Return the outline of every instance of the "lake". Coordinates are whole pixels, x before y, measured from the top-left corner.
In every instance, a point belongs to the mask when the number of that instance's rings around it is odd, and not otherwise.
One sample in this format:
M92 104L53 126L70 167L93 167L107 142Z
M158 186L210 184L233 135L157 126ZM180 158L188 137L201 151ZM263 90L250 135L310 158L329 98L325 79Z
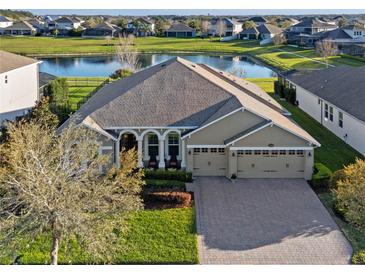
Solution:
M239 56L225 55L185 54L140 54L139 57L141 67L144 68L163 62L177 56L179 56L195 63L202 63L223 71L235 74L240 77L259 78L273 77L276 76L275 72L264 66L256 63L246 57ZM115 56L99 56L95 57L67 57L41 58L42 63L40 66L40 71L49 73L57 76L72 77L82 76L85 77L95 77L108 76L118 69L122 67Z

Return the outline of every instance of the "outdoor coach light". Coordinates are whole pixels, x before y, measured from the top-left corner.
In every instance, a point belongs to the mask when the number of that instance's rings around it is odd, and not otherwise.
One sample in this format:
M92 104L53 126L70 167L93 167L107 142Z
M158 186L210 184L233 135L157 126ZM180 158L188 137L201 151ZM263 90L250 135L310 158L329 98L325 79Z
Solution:
M308 154L308 157L311 157L312 156L310 151Z
M191 150L190 151L189 149L188 154L191 155Z
M235 153L233 151L232 156L233 157L235 157Z

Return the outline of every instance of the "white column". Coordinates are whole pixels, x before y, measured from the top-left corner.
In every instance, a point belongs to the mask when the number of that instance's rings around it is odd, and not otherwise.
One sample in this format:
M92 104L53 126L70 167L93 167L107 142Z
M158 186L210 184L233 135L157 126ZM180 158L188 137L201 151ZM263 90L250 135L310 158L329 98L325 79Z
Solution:
M185 144L185 140L183 140L185 139L181 140L181 167L182 169L186 168L186 157Z
M165 168L164 151L164 141L165 140L161 139L159 141L159 163L158 167L161 168Z
M115 152L114 150L115 155L115 159L116 163L115 164L118 169L120 168L120 140L118 139L115 143Z
M143 167L143 162L142 158L143 158L142 152L143 144L142 139L138 138L140 139L137 139L138 143L137 141L137 149L138 161L138 165L139 167Z

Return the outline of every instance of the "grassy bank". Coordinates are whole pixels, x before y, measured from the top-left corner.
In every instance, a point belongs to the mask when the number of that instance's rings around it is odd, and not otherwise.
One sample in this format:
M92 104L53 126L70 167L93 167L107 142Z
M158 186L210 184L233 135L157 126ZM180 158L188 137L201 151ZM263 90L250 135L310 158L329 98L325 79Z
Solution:
M248 55L280 70L286 70L296 68L323 68L327 66L322 63L322 59L316 54L314 50L307 50L283 46L261 46L255 41L251 41L235 40L227 42L220 42L217 38L207 39L194 38L190 39L150 37L144 37L135 39L135 50L139 52L160 53L178 52L191 53L209 53L241 55ZM114 54L114 45L118 40L114 39L110 42L102 39L63 38L41 37L0 37L0 49L16 53L31 55L61 55L74 54L78 55L95 54ZM330 57L330 65L347 64L355 66L365 65L364 61L348 58L345 56ZM292 52L298 54L293 56Z
M110 263L115 264L193 264L198 263L197 240L196 240L194 208L187 208L183 209L149 210L143 210L132 214L128 219L128 227L126 231L120 235L117 242L118 248L116 254L110 254L113 258ZM21 255L20 263L24 264L49 264L49 258L50 238L45 236L36 238L33 242L30 235L28 239L18 239L25 244L15 255ZM75 242L66 250L63 244L60 249L59 260L59 264L87 264L104 263L85 253ZM1 258L0 264L10 264L14 258Z

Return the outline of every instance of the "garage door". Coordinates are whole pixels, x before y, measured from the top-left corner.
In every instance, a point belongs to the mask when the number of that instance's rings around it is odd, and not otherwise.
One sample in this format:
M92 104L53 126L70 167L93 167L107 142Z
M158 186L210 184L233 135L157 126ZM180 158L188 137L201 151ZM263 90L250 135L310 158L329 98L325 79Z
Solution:
M194 176L226 176L227 164L225 149L223 148L193 148L193 172Z
M237 177L242 178L304 178L305 160L303 150L237 150Z

